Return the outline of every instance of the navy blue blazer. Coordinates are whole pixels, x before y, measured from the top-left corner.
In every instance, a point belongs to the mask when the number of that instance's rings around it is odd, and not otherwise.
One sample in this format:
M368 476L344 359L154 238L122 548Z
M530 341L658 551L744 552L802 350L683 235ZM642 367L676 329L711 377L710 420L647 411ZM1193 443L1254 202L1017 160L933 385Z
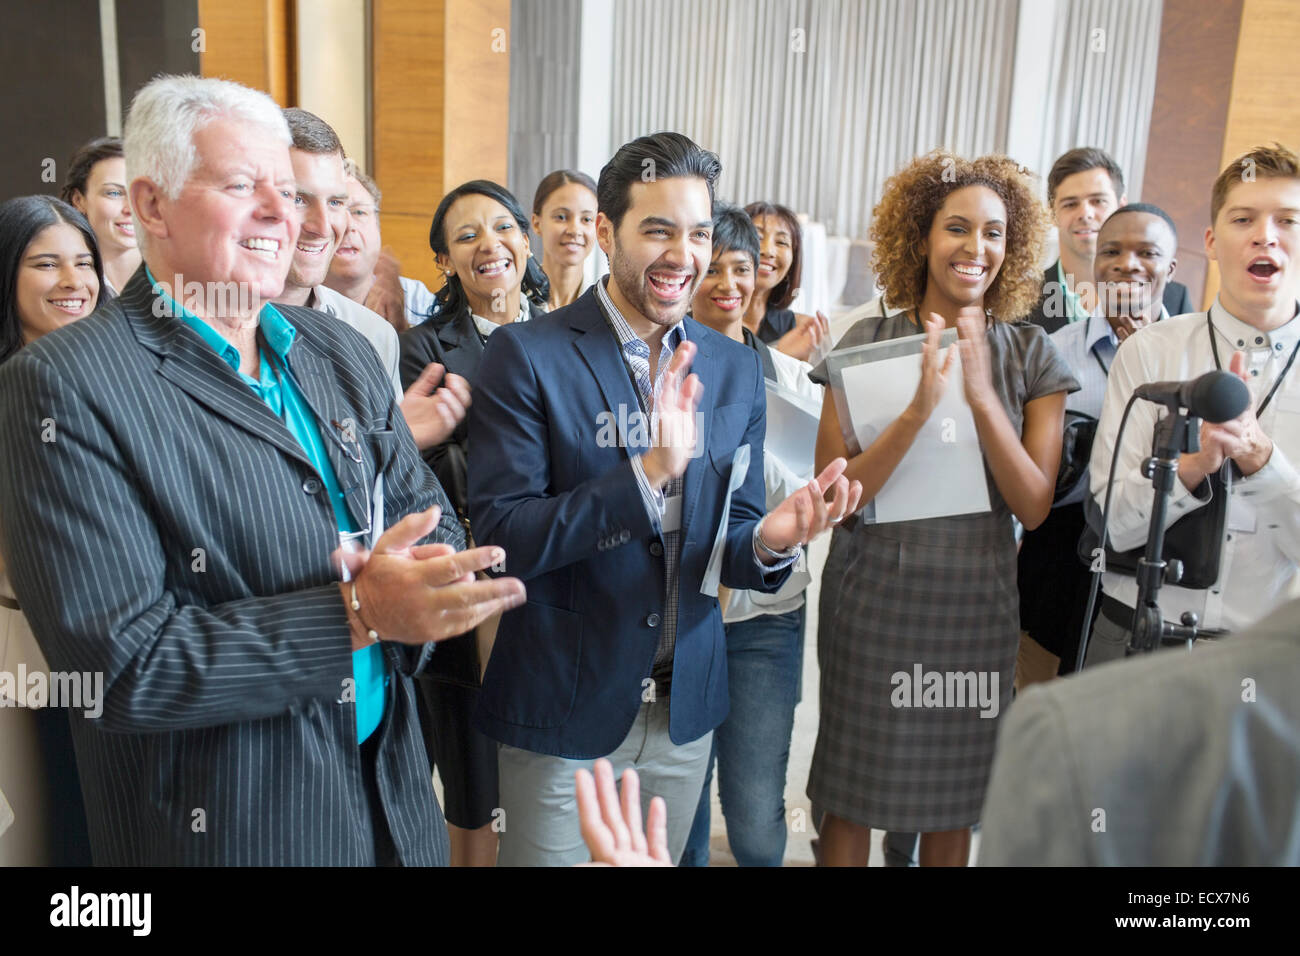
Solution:
M528 602L502 617L475 714L476 727L499 742L536 752L584 760L608 754L621 744L634 723L653 664L666 604L663 538L652 529L627 449L603 440L601 424L638 413L640 405L618 345L591 289L570 306L526 323L503 326L488 339L470 412L469 508L477 541L506 549L506 573L526 582ZM748 442L752 456L745 480L732 497L720 581L730 588L776 591L791 569L763 573L754 556L752 534L765 506L762 460L766 405L764 381L757 353L687 317L685 335L699 347L692 370L705 386L699 409L698 456L689 463L684 480L678 617L671 691L670 739L679 744L698 739L721 723L729 710L725 644L720 604L699 591L720 521L735 451Z

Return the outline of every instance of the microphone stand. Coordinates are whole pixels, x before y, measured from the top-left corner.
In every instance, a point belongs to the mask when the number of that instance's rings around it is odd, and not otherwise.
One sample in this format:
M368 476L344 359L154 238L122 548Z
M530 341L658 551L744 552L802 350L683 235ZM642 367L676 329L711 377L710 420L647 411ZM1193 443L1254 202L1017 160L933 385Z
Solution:
M1166 562L1162 556L1168 496L1173 489L1177 474L1180 454L1199 452L1200 418L1184 413L1175 401L1168 404L1169 413L1158 421L1154 431L1152 456L1143 462L1143 474L1152 481L1154 488L1153 503L1144 555L1139 561L1136 573L1138 592L1127 655L1152 652L1161 643L1187 643L1189 648L1197 636L1198 617L1192 612L1184 612L1180 626L1164 621L1157 600L1162 583L1178 584L1183 574L1182 562L1176 559Z

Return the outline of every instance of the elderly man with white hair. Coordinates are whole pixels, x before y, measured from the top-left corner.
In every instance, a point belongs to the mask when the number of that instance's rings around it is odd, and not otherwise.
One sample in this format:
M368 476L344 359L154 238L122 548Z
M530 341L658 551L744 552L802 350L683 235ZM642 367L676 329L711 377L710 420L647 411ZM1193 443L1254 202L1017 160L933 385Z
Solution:
M423 752L411 681L441 641L525 599L517 579L475 580L476 572L505 559L497 547L460 551L464 537L442 489L422 461L379 360L353 328L310 309L269 303L282 292L298 236L289 132L279 108L265 95L226 81L185 76L157 78L136 95L124 131L128 189L144 261L118 298L89 318L43 338L0 367L0 428L8 446L0 461L0 549L14 572L13 587L53 671L102 673L105 690L101 717L70 713L95 862L102 865L434 865L447 862L447 837Z

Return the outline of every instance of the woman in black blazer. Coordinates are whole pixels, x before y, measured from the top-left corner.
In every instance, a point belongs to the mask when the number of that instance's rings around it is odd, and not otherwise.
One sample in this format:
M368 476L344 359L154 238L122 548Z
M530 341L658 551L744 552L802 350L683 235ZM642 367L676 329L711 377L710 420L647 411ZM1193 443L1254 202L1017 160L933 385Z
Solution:
M91 224L74 208L50 196L26 196L0 203L0 364L43 335L92 314L104 290L103 261ZM4 700L0 690L0 796L15 809L14 831L0 845L0 866L33 865L90 866L89 836L67 714L64 709L20 700ZM31 674L49 669L13 591L4 560L0 556L0 671L15 675L22 666ZM0 833L5 830L5 814L0 809ZM25 699L26 687L17 690Z
M495 183L477 179L448 192L436 210L430 229L430 245L446 281L436 295L434 317L401 335L401 377L407 389L429 363L435 362L474 385L487 337L497 326L542 315L549 291L545 274L530 253L528 220L514 195ZM452 865L494 865L498 838L492 828L497 801L496 744L469 726L482 674L476 635L471 633L441 643L422 679L418 681L421 716L429 758L443 780L445 812L451 838ZM424 452L469 535L472 531L468 517L466 479L468 444L468 422L462 419L450 439Z

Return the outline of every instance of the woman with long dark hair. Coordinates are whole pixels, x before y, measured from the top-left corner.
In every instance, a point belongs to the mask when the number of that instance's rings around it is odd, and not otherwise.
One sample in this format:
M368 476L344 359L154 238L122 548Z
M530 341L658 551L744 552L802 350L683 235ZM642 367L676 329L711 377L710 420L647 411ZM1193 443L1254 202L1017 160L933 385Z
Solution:
M530 319L542 314L549 290L545 274L530 253L527 218L513 194L495 183L478 179L459 186L441 199L430 227L430 245L446 282L436 295L437 305L432 318L401 335L403 388L408 388L429 363L438 363L473 386L487 337L502 324ZM497 744L469 726L482 674L476 634L471 633L441 643L423 679L419 681L421 714L429 754L444 784L445 814L451 838L452 865L494 865L498 835L490 828L497 805ZM468 447L467 421L461 420L450 439L424 453L469 534L466 478Z
M796 214L788 207L772 202L761 201L748 204L744 210L752 219L760 239L760 256L753 297L744 317L745 327L760 339L786 354L803 361L815 360L815 350L829 333L829 323L822 315L812 316L795 312L789 308L799 291L803 268L802 231Z
M103 282L102 265L95 235L87 219L66 203L49 196L26 196L0 203L0 364L38 338L91 314L95 310ZM90 865L89 841L67 714L63 709L44 706L45 701L0 701L0 789L15 811L14 831L0 841L0 865ZM30 675L49 669L16 599L0 556L0 672L17 674L21 666ZM25 698L26 686L16 689Z
M815 450L819 467L839 455L850 458L846 476L862 481L864 502L876 497L921 433L939 427L930 417L952 381L958 353L963 391L982 448L990 509L982 513L872 524L853 516L834 531L824 574L819 617L820 723L808 788L809 798L827 813L820 832L824 862L834 865L867 865L872 828L921 833L921 865L966 865L972 826L980 817L1000 716L1009 704L1019 636L1016 549L1012 516L1029 529L1041 524L1051 507L1062 441L1065 394L1079 388L1069 368L1041 328L1015 320L1029 312L1039 293L1038 265L1048 221L1031 178L1007 157L961 158L936 152L914 160L889 180L872 217L876 272L896 315L865 318L845 334L839 349L925 333L920 380L909 407L855 455L851 454L832 394L825 399ZM942 689L969 675L981 681L979 699L931 700L936 674ZM943 356L939 341L944 328L957 328L958 339ZM826 362L811 377L826 383Z

